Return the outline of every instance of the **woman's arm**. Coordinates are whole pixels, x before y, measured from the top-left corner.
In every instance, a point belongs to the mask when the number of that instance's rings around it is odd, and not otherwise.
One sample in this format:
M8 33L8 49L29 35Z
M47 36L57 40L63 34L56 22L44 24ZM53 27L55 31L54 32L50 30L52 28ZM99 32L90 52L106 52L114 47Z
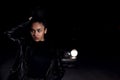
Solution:
M27 28L29 21L28 21L26 22L25 22L21 24L16 27L13 28L8 31L5 31L4 34L6 36L11 40L14 41L14 42L24 38L26 32L25 32Z

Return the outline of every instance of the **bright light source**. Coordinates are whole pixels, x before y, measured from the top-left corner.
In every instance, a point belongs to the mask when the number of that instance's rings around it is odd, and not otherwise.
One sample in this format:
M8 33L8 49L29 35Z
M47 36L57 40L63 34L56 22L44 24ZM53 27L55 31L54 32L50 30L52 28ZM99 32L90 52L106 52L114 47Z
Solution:
M71 56L74 57L76 57L78 55L78 51L75 49L74 48L71 52Z

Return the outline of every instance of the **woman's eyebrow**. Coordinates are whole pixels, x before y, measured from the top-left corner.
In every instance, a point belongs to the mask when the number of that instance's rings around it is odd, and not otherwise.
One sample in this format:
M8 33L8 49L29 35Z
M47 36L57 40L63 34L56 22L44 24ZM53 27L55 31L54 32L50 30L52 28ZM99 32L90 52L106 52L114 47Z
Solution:
M42 30L40 28L36 30Z

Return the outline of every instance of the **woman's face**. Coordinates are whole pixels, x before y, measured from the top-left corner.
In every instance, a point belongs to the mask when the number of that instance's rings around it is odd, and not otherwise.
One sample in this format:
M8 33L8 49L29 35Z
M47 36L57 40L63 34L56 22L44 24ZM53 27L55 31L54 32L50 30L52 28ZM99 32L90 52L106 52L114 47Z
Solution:
M30 33L34 41L39 42L40 41L44 41L44 35L46 34L47 30L43 24L39 22L34 22L31 27L31 29Z

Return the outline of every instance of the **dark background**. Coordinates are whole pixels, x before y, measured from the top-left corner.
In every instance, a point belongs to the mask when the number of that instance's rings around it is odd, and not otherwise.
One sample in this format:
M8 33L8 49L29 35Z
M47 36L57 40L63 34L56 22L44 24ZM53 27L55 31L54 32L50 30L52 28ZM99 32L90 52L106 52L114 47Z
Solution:
M49 32L50 37L53 42L60 48L72 47L76 47L79 51L79 60L84 64L108 64L112 65L119 66L120 60L119 56L120 50L119 52L120 38L119 40L120 32L120 18L119 13L120 15L119 9L119 5L113 3L105 2L79 2L65 1L67 2L61 1L54 2L48 1L50 2L44 1L30 1L26 2L22 1L17 1L13 3L8 1L6 2L2 2L3 6L0 7L1 8L0 15L0 19L1 27L0 25L1 39L0 45L1 47L1 53L0 51L1 62L2 62L7 58L5 57L9 58L14 51L15 50L10 50L11 48L10 44L7 43L9 42L5 42L3 32L25 21L27 21L31 11L35 6L39 6L44 9L48 10L49 16L48 15L49 27L50 31ZM10 52L8 54L8 51L12 51Z

